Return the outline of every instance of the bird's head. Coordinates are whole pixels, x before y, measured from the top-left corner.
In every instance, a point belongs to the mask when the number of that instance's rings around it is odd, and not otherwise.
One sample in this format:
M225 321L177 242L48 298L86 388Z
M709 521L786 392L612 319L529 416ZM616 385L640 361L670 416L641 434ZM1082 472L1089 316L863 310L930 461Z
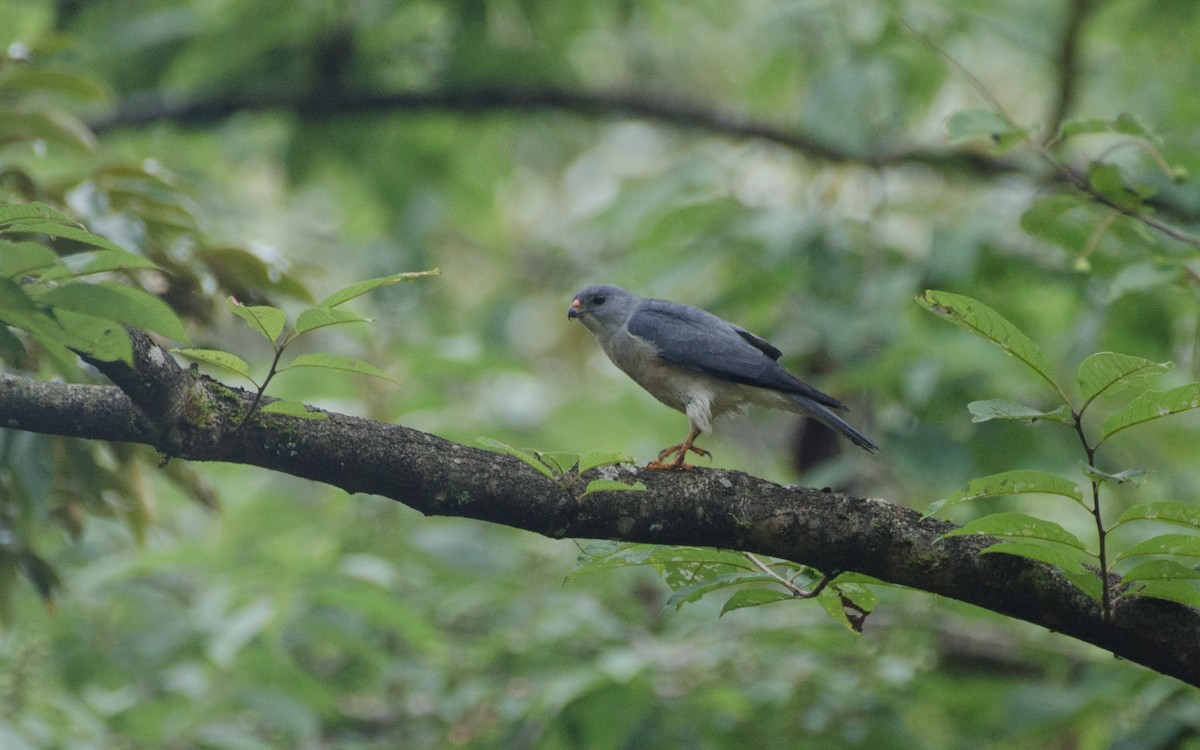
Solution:
M594 334L600 335L610 333L620 327L641 298L623 288L611 285L590 286L578 293L571 302L568 312L568 319L577 319Z

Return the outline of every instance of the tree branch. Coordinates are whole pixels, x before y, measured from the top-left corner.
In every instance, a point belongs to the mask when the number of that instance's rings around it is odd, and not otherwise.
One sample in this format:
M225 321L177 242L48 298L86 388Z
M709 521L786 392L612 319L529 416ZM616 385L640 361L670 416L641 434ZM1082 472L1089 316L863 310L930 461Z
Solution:
M1066 0L1066 15L1055 59L1057 78L1054 95L1047 118L1044 139L1047 143L1056 138L1061 125L1073 106L1077 91L1079 67L1079 50L1080 38L1083 27L1095 6L1094 0Z
M158 92L127 97L112 113L89 120L89 127L96 133L166 121L188 126L213 124L241 112L289 111L307 120L316 121L365 114L446 111L480 116L500 111L559 110L592 117L633 116L726 138L763 140L820 161L877 168L896 167L926 167L942 173L982 180L1005 175L1022 175L1036 180L1063 181L1066 176L1054 170L1040 171L1034 158L1021 160L991 156L968 149L959 150L914 148L869 152L851 150L810 133L756 120L707 105L663 94L626 90L582 91L552 87L473 87L390 93L348 92L342 89L307 92L252 92L230 95L184 97L166 102ZM1146 200L1147 206L1183 222L1200 218L1195 208L1159 195ZM1061 74L1059 102L1063 109L1071 104L1060 91L1072 84Z
M507 87L477 87L391 93L349 93L342 90L298 94L267 92L226 96L185 98L167 103L156 93L127 97L111 114L88 121L92 130L98 133L122 127L138 127L165 120L187 125L207 125L241 112L287 111L312 121L363 114L434 111L484 114L496 111L554 109L598 117L617 115L634 116L730 138L765 140L821 161L862 164L871 167L925 165L942 171L989 175L1027 172L1030 166L969 151L914 149L869 153L850 150L804 131L789 129L669 95L626 90L579 91L548 86L539 88Z
M150 444L176 457L197 461L221 461L262 467L357 492L387 496L429 515L457 516L502 524L552 537L596 538L737 549L786 559L827 571L857 571L888 582L956 599L1058 631L1200 687L1200 611L1156 599L1134 598L1118 603L1111 623L1104 622L1099 607L1050 567L1012 556L977 554L992 540L980 537L937 538L954 526L887 502L798 487L786 487L734 471L661 472L622 467L618 470L645 483L645 492L599 492L577 497L515 458L458 444L408 428L335 413L320 421L257 413L239 430L232 430L254 395L227 387L177 363L143 333L133 330L135 365L94 362L118 387L48 383L0 373L0 423L9 428L79 438ZM170 392L183 402L164 409L161 395Z

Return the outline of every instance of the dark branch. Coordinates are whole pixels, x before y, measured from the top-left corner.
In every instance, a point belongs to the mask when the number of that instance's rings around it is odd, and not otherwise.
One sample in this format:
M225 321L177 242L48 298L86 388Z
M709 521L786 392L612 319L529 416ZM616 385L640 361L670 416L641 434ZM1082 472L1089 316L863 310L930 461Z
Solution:
M501 111L559 110L592 117L631 116L733 139L759 139L821 161L877 168L896 167L921 167L973 179L988 179L1006 175L1024 176L1036 180L1069 182L1062 173L1042 169L1036 159L999 158L970 150L912 148L873 152L859 152L825 140L813 134L748 118L734 113L671 96L627 90L583 91L555 88L492 87L488 88L451 88L436 90L392 93L352 93L341 89L306 93L259 92L226 96L188 97L165 101L157 92L126 98L112 114L92 119L88 125L96 132L166 121L188 126L205 126L242 112L290 112L312 122L364 114L388 114L442 111L482 116ZM1198 219L1196 208L1158 195L1145 202L1161 214L1185 221ZM1064 110L1071 105L1069 99L1061 103Z
M871 167L917 165L945 171L989 175L1026 172L1030 166L967 151L916 149L874 153L856 152L802 131L787 129L671 96L627 90L579 91L551 87L539 88L458 88L385 94L326 91L302 95L270 93L208 98L201 97L165 102L156 93L128 98L109 116L92 120L89 124L96 133L123 127L138 127L165 120L188 125L208 125L240 112L287 111L312 121L363 114L434 111L482 114L506 110L556 109L596 117L619 115L640 117L724 137L765 140L821 161L862 164Z
M1055 88L1055 95L1047 118L1044 139L1049 141L1057 137L1058 130L1072 108L1077 93L1079 66L1079 50L1081 33L1084 25L1095 5L1094 0L1067 0L1066 16L1056 56L1055 71L1057 75L1057 84Z
M1130 599L1116 605L1113 622L1105 624L1098 606L1051 568L1013 556L977 554L990 540L978 537L937 538L953 526L884 501L779 485L733 471L660 472L621 468L624 477L641 479L647 491L574 495L513 457L471 448L407 428L334 413L321 422L257 413L238 431L232 429L254 396L180 367L144 335L134 331L135 367L96 363L112 379L130 389L48 383L0 374L0 422L8 428L83 438L151 444L180 458L245 464L283 472L345 489L390 497L425 513L491 521L553 537L599 538L737 549L786 559L827 571L858 571L891 583L946 596L1061 632L1200 687L1200 611L1155 599ZM160 393L181 394L186 403L163 411Z

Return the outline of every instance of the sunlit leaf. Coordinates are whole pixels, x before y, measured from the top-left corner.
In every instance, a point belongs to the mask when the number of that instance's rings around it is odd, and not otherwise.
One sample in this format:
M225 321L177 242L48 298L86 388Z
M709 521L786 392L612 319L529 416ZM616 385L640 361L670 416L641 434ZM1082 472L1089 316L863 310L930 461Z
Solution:
M1174 502L1159 502L1155 503L1134 505L1126 510L1112 526L1115 527L1128 522L1140 520L1156 521L1189 527L1200 530L1200 506Z
M1200 557L1200 535L1172 534L1164 534L1141 541L1120 552L1116 559L1121 560L1142 555L1173 555L1189 557Z
M171 349L172 353L200 362L214 366L234 373L252 382L250 375L249 365L241 358L231 353L219 350L187 348L181 349Z
M995 345L1024 363L1060 393L1061 389L1053 379L1049 363L1038 346L1014 325L994 310L978 301L966 296L932 290L927 290L917 301L928 310L962 326Z
M984 498L1004 496L1016 494L1052 494L1067 497L1082 504L1084 496L1076 483L1062 477L1046 472L1035 470L1012 470L972 480L965 488L945 499L932 504L924 515L927 517L963 502Z
M1148 391L1140 395L1118 412L1104 421L1101 428L1101 442L1127 428L1157 419L1200 407L1200 383L1193 383L1165 391Z
M1056 523L1017 512L1000 512L981 517L942 535L941 539L969 535L985 535L1003 538L1033 539L1067 546L1081 550L1085 549L1081 541L1073 534Z
M226 307L235 315L247 322L250 328L263 337L270 343L274 343L282 333L286 320L284 312L277 308L269 306L248 306L240 304L234 297L228 297L226 301Z
M720 616L739 609L763 605L785 600L793 600L795 596L780 588L748 588L737 591L729 598L721 609Z
M987 547L979 554L989 554L996 553L1012 555L1051 565L1059 569L1069 581L1095 601L1100 601L1102 594L1102 584L1098 573L1090 569L1078 558L1077 553L1064 549L1034 542L1012 541L1004 541Z
M1046 420L1068 423L1073 420L1073 416L1068 408L1064 405L1048 412L1039 410L1017 403L1001 399L992 399L968 403L968 409L972 415L972 422L980 423L996 419Z
M280 368L280 370L302 367L315 367L349 372L366 375L396 382L384 372L375 366L357 359L345 356L320 353L307 353L298 356L289 363L286 368Z
M1137 383L1145 381L1170 371L1174 367L1171 362L1157 363L1138 357L1108 352L1099 352L1088 357L1079 365L1078 378L1081 395L1085 402L1090 402L1104 392L1115 393Z
M421 278L431 276L440 275L440 269L434 269L429 271L400 273L361 281L337 291L317 304L321 307L335 307L375 289Z
M314 307L302 311L296 321L295 329L297 334L303 333L323 327L363 322L372 322L371 318L365 318L348 311L325 307Z

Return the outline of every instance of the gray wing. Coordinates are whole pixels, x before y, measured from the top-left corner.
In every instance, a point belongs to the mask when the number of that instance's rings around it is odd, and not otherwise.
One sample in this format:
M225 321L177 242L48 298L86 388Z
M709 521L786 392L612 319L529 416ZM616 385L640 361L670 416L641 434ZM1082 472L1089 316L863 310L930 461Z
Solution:
M777 362L782 352L768 342L742 329L698 308L660 300L646 300L629 319L627 325L629 332L652 343L662 359L676 366L704 373L722 380L800 395L825 406L838 409L846 409L842 403L810 386L792 375Z

